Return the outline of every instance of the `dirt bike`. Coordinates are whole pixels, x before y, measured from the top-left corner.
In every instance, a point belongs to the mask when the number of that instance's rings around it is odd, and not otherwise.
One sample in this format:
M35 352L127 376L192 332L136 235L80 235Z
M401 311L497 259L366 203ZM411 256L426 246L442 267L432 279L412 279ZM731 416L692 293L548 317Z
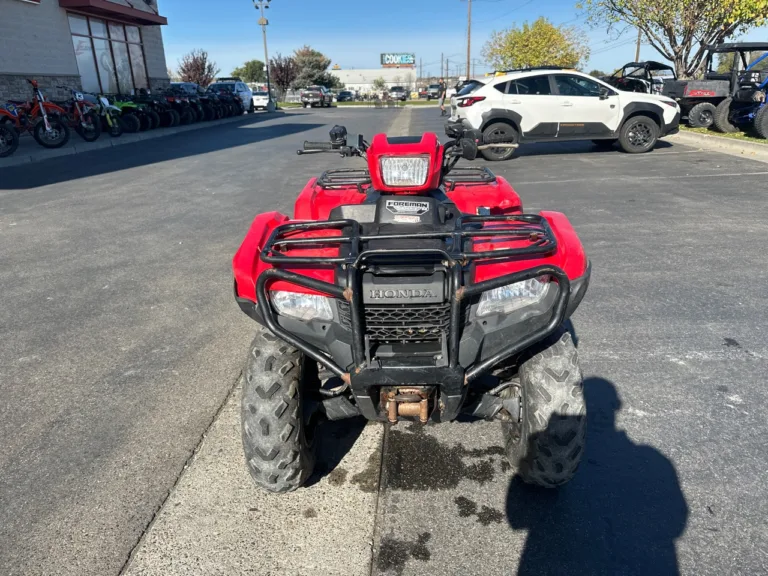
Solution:
M66 86L58 86L59 89L71 91L72 99L56 103L66 111L66 116L69 126L73 128L86 142L92 142L97 140L101 134L101 121L99 113L94 104L87 100L82 92L76 90Z
M262 326L251 346L243 375L242 436L247 465L256 484L271 492L286 492L299 488L312 474L319 423L357 416L394 425L403 420L424 424L453 421L460 415L501 421L507 457L514 472L530 483L553 488L572 479L584 451L586 420L582 381L577 352L566 323L581 302L589 284L591 265L567 216L557 212L524 213L519 196L506 180L481 167L456 167L459 159L474 160L483 141L481 132L450 123L445 128L451 140L442 146L434 132L415 137L376 135L370 143L338 126L332 128L330 142L305 142L300 154L328 152L367 159L367 167L330 170L310 180L296 201L293 218L274 211L257 215L233 260L235 299L243 311Z
M37 81L28 79L33 91L33 98L31 102L8 101L0 107L0 124L5 124L13 126L19 135L29 131L41 146L48 148L58 148L63 146L68 142L70 133L66 123L67 111L57 105L46 100L39 87Z
M105 131L113 137L120 137L125 130L121 117L121 113L120 109L110 104L106 96L87 93L84 93L84 98L93 105L101 120L102 131Z
M0 123L0 158L8 157L14 153L18 147L19 143L19 136L15 128L8 123Z

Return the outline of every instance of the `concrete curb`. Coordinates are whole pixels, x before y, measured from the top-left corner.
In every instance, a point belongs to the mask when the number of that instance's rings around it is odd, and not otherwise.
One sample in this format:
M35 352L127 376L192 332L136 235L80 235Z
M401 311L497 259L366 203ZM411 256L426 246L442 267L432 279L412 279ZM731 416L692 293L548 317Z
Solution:
M703 149L712 150L740 157L747 157L764 162L768 162L768 144L762 144L746 141L742 141L720 136L688 132L681 130L678 134L667 137L668 140L686 145L699 147Z
M0 159L0 169L9 167L34 163L58 157L75 155L92 151L120 146L142 141L155 139L196 130L250 120L257 116L253 114L246 115L209 122L202 122L189 125L170 128L162 128L146 132L124 134L116 139L104 134L97 140L91 143L80 140L72 140L80 137L74 131L71 135L71 144L59 149L46 149L41 147L32 154L27 153L15 154L7 158ZM259 112L259 116L263 115L267 119L281 115L285 111Z

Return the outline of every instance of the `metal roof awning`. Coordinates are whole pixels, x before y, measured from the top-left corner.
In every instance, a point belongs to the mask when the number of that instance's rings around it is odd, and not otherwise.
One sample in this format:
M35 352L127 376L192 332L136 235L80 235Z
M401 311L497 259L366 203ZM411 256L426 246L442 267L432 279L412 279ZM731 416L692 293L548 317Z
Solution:
M141 26L156 25L167 25L167 18L153 12L150 12L119 4L106 0L59 0L60 7L67 9L74 10L81 13L104 18L109 18Z

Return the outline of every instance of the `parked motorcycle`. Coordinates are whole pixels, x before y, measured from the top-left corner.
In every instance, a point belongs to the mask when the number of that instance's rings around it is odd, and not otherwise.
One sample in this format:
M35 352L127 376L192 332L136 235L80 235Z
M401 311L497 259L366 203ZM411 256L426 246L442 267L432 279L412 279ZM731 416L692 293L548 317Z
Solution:
M58 86L58 88L70 91L72 96L70 100L57 103L67 112L66 116L69 126L73 128L86 142L92 142L97 140L101 134L101 121L94 104L86 100L83 93L66 86Z
M100 118L102 129L113 137L120 137L125 130L120 109L115 106L111 105L106 97L102 95L97 95L88 93L84 93L84 98L93 105Z
M59 106L46 100L40 89L36 80L28 79L33 91L33 98L32 102L8 101L0 108L0 124L11 125L19 135L25 132L29 132L41 146L48 148L60 148L68 142L70 134L66 122L67 112Z

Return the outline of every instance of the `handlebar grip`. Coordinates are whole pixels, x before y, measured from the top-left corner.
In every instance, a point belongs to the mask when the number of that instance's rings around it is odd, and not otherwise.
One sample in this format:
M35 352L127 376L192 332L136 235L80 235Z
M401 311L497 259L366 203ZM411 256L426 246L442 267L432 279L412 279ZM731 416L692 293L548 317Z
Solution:
M304 150L334 150L333 145L329 142L318 142L304 141L303 146Z

